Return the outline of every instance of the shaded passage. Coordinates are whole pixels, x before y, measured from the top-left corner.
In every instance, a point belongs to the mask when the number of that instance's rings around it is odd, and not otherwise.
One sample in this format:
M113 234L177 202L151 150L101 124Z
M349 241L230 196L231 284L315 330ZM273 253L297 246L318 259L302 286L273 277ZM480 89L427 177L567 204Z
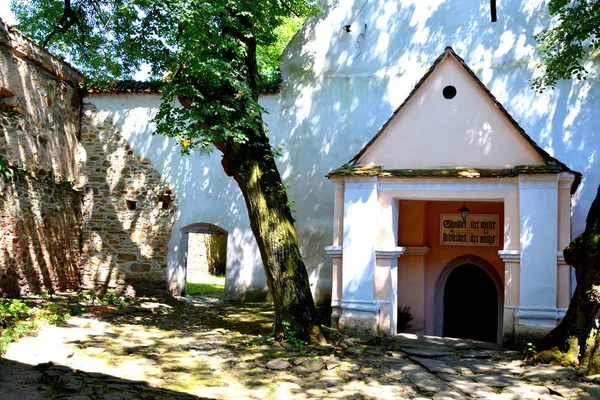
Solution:
M483 269L471 264L464 264L453 270L447 280L444 292L444 336L495 342L497 334L497 326L498 294L495 284L489 275Z

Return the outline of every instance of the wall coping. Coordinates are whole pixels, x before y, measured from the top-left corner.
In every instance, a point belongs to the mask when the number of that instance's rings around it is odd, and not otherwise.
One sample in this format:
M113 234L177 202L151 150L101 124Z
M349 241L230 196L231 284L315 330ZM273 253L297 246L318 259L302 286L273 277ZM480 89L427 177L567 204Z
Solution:
M26 59L42 68L59 80L67 82L77 88L85 76L80 72L59 57L53 54L17 29L0 20L0 44L6 47L15 55Z
M341 246L334 245L330 246L327 246L324 248L327 254L332 257L339 256L341 256L343 253L343 247Z
M383 259L392 259L396 258L405 253L406 249L406 247L391 247L389 248L379 248L375 250L375 254L376 258Z

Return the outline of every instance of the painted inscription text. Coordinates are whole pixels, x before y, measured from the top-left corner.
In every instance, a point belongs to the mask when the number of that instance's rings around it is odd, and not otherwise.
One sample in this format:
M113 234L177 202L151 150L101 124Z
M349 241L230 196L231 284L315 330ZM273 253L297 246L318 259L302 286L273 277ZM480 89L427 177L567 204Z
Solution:
M499 224L499 214L476 214L470 215L464 221L459 214L440 214L440 245L447 245L478 246L498 246Z

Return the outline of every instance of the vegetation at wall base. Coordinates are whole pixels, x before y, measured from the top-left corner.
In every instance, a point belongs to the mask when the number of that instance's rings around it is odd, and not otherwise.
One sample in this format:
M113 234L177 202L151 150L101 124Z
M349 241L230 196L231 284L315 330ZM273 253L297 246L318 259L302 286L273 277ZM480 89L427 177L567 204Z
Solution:
M53 295L48 292L43 292L26 299L1 299L0 304L0 357L5 353L10 343L35 331L45 324L55 325L64 322L72 316L88 311L100 314L110 312L127 307L137 305L137 301L132 298L119 295L116 290L110 289L104 293L100 293L94 290L81 290L76 293L57 296Z
M40 325L47 323L50 324L57 324L62 322L70 317L68 304L42 303L37 303L16 299L3 299L0 303L0 356L4 355L7 349L9 344L18 339L25 336L38 329Z

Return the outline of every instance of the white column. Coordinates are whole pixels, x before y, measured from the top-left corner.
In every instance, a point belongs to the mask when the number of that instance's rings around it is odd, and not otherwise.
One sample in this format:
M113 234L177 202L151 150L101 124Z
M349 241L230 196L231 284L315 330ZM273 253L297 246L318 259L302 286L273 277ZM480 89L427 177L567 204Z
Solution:
M376 249L376 266L374 280L375 299L380 303L378 329L380 332L391 336L396 334L397 328L398 258L404 252L404 248L397 247L398 241L398 217L399 219L398 203L389 192L378 191L378 208Z
M377 331L377 316L379 312L379 305L374 296L375 251L377 231L377 222L379 207L377 196L377 177L352 177L345 181L344 202L343 237L343 251L342 262L344 270L342 276L342 289L343 297L341 302L342 312L339 323L346 328L373 332Z
M341 300L343 295L342 288L342 259L343 251L342 246L333 245L325 247L325 250L332 259L332 290L331 299L332 313L331 318L332 326L336 326L338 324L341 313Z
M519 175L520 232L520 244L521 250L519 307L517 313L518 325L554 326L557 318L557 261L558 219L558 175Z
M520 250L499 250L498 254L505 264L504 295L503 335L502 340L507 341L513 339L515 332L515 312L519 305L520 283Z
M342 287L343 265L342 261L343 251L342 245L343 243L343 229L344 207L344 182L343 178L335 177L330 180L335 184L334 195L333 245L325 248L325 250L332 259L332 289L331 300L332 310L331 321L333 326L337 326L341 313L341 300L343 296Z
M396 334L397 330L397 297L398 257L405 252L405 247L392 247L390 248L379 248L375 250L376 258L375 285L375 298L380 304L380 308L378 320L378 332L392 336Z

